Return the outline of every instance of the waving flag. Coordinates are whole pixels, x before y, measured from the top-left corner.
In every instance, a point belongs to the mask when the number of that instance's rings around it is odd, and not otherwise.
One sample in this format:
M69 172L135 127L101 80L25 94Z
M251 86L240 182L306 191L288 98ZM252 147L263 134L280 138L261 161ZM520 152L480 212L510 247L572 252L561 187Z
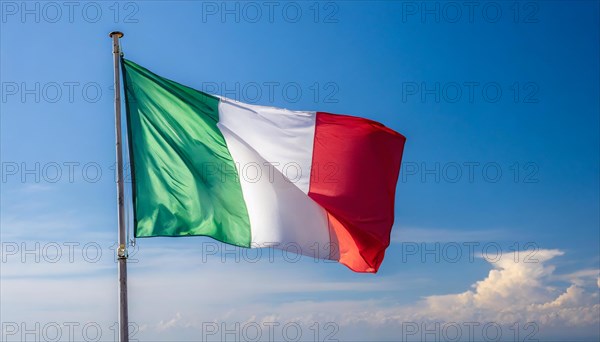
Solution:
M122 59L126 92L127 118L134 183L134 228L136 237L169 236L208 236L228 244L251 248L276 247L318 258L337 260L356 272L376 272L382 262L393 224L395 191L405 140L403 136L379 123L367 119L321 112L299 111L246 104L198 91L159 76L128 60Z

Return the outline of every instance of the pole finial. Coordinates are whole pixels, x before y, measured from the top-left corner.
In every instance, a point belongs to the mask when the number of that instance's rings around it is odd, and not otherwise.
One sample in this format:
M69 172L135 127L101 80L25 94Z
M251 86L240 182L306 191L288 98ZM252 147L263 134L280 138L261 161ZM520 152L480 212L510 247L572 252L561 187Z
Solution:
M125 35L122 32L118 31L114 31L110 33L109 36L110 37L112 38L115 34L118 37L116 38L121 38Z

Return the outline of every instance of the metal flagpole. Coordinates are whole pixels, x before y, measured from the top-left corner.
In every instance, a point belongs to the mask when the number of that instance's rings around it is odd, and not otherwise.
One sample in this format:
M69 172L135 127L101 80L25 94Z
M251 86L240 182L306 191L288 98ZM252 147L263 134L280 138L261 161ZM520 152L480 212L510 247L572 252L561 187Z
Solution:
M118 211L118 247L117 251L118 269L119 291L119 342L129 342L128 325L127 277L127 252L126 229L124 201L123 166L122 145L121 122L120 68L120 53L121 55L119 40L123 36L123 32L114 31L109 34L113 41L114 73L114 79L115 101L114 105L115 111L116 151L117 189Z

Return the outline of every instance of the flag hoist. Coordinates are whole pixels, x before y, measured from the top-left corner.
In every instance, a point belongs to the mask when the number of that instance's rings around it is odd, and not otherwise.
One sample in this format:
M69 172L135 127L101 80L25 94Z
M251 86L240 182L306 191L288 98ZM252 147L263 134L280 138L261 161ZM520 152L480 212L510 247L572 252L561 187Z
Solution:
M119 328L119 342L128 342L128 313L127 290L127 250L126 229L124 202L123 167L122 140L121 115L120 59L121 55L120 43L119 39L125 35L121 32L115 31L108 34L112 38L113 48L114 76L114 86L115 96L114 100L115 116L116 150L116 172L118 215L118 241L117 256L118 266Z

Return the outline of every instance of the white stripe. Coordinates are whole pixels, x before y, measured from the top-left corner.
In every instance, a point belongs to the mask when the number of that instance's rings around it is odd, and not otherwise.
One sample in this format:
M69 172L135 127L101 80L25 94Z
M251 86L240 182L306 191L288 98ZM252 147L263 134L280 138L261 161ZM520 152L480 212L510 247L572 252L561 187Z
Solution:
M308 112L292 111L285 109L245 104L222 97L219 106L219 123L227 128L247 144L297 186L303 193L308 194L309 190L315 129L316 112Z
M288 180L237 135L224 125L220 123L218 125L225 139L232 157L236 163L244 199L247 207L251 227L252 247L267 247L271 246L284 249L288 251L315 257L328 259L330 255L329 246L330 241L327 214L325 210Z

